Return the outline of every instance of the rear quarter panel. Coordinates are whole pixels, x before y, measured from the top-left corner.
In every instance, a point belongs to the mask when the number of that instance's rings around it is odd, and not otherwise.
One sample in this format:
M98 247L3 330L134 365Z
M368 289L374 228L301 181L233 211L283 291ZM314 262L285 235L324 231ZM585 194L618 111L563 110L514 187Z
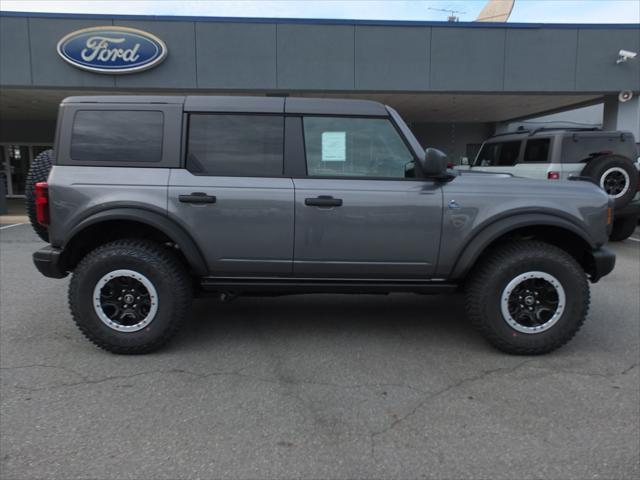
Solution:
M137 207L166 215L167 209L167 192L170 169L162 168L98 167L54 165L49 177L49 187L51 223L49 231L51 244L57 247L63 246L66 237L75 225L84 219L100 211L124 207L133 208Z

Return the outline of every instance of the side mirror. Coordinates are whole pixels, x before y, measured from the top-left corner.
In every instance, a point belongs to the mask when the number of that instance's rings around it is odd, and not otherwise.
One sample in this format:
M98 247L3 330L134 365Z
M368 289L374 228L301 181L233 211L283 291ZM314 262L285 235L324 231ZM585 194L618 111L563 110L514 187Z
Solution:
M424 176L429 177L434 177L442 175L446 173L447 165L448 163L446 154L439 150L434 148L426 148L424 157L419 159L420 168Z
M469 159L470 158L466 157L467 156L461 158L461 165L468 166L470 164Z

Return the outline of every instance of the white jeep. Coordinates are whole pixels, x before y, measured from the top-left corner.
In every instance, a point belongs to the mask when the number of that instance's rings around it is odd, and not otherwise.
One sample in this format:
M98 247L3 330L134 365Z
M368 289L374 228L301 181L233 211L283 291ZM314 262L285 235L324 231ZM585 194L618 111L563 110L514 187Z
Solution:
M485 141L471 165L463 165L457 168L482 171L507 173L522 177L553 180L589 179L601 187L614 201L614 224L609 240L616 241L625 240L633 233L640 217L640 193L638 180L640 167L640 159L637 145L632 133L620 131L604 131L597 129L562 129L540 128L531 131L521 129L517 131L496 135Z

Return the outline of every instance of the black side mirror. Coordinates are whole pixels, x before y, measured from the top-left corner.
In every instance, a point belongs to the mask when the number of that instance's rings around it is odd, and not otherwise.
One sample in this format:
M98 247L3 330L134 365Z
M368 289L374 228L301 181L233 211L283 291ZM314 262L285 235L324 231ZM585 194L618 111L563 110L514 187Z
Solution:
M439 150L434 148L426 148L424 157L419 159L420 168L424 176L429 177L437 177L446 174L447 165L448 163L446 154Z

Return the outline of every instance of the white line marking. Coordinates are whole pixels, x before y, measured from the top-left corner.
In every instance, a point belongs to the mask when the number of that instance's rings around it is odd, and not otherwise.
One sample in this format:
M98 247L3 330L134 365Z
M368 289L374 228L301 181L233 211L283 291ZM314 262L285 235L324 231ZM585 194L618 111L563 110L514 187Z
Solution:
M632 237L627 238L632 241L639 242L640 242L640 239Z
M24 225L24 223L16 223L18 224L13 224L0 227L0 230L2 230L17 226L22 225Z

